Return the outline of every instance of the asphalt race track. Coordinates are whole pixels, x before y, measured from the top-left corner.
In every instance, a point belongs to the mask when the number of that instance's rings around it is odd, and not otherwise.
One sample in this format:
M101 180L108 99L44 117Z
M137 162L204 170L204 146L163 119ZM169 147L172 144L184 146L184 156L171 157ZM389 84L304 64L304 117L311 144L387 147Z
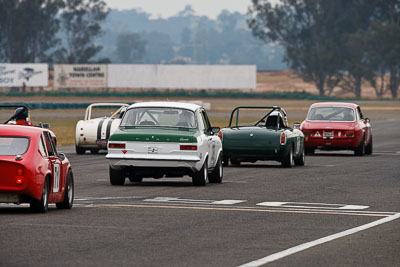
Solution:
M53 205L47 214L31 214L27 205L0 204L0 266L237 266L241 265L258 266L268 263L273 266L400 266L400 118L395 118L389 121L373 122L374 152L372 156L356 157L350 152L319 152L314 156L306 156L306 166L285 169L275 162L264 162L224 168L224 179L222 184L209 184L205 187L193 187L190 178L146 179L140 184L131 183L127 180L125 186L111 186L108 180L108 164L103 154L93 155L76 155L71 147L61 147L72 163L75 180L75 202L72 210L57 210Z

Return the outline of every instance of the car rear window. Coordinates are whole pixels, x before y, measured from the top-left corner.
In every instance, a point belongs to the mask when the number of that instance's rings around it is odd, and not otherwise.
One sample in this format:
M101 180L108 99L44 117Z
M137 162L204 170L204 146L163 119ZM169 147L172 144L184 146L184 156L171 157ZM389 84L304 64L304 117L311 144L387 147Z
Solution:
M126 113L121 123L121 126L134 126L169 127L192 128L196 128L197 124L195 114L194 112L189 110L177 108L161 107L145 107L141 108L137 108L129 109Z
M355 114L353 109L352 108L342 107L316 107L311 109L307 117L307 120L316 121L354 121L355 119Z
M26 153L28 149L29 145L29 138L27 137L16 137L0 136L0 155L21 155Z

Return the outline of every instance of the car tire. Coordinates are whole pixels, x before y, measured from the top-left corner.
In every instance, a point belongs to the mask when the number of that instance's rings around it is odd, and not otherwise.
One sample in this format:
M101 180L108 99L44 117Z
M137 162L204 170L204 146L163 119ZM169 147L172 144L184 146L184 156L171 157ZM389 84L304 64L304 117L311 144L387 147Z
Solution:
M35 199L31 200L30 205L30 209L35 212L40 213L46 213L48 210L48 203L50 190L49 179L46 177L43 185L41 199L39 200Z
M143 181L143 177L137 176L129 176L128 178L130 182L135 183L141 183Z
M112 169L114 168L109 167L109 176L111 185L124 185L125 181L125 177L124 172L123 170Z
M223 157L222 164L225 168L226 167L229 165L229 157Z
M71 170L69 170L68 173L67 177L66 186L64 194L64 198L62 202L56 203L56 207L59 209L71 209L73 205L74 195L74 183L73 174Z
M368 144L365 149L365 154L371 155L372 153L373 155L373 140L372 135Z
M209 182L212 183L221 183L223 178L223 165L222 160L220 155L217 161L217 163L214 169L209 175Z
M100 149L90 149L91 154L98 154L99 150Z
M205 186L208 180L208 166L207 161L208 159L206 158L203 166L198 172L194 173L193 177L192 178L192 182L194 186Z
M305 154L308 155L314 155L315 153L315 148L305 148Z
M365 140L365 136L363 136L359 145L354 151L354 154L357 156L364 156L365 152L365 143L364 145Z
M240 162L241 163L239 160L233 159L231 157L230 161L232 165L236 166L240 166Z
M283 157L281 162L281 166L285 168L291 168L294 162L293 155L293 151L292 146L290 146L289 153Z
M304 166L305 164L305 154L304 147L300 156L294 159L294 164L297 166Z
M75 146L76 154L82 155L80 154L85 154L86 150L86 149L83 148L78 146Z

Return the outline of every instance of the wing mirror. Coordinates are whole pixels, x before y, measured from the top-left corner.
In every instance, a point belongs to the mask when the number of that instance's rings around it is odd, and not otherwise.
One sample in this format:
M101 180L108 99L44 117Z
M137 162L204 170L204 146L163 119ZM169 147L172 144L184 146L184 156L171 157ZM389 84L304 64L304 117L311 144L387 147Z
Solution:
M301 123L299 122L294 122L293 127L295 129L300 129L300 127Z
M211 130L210 134L213 135L217 134L220 130L220 127L212 127Z
M63 153L58 153L58 157L62 160L64 160L66 157L67 156Z
M46 129L50 129L50 124L48 123L43 123L42 126L42 128Z

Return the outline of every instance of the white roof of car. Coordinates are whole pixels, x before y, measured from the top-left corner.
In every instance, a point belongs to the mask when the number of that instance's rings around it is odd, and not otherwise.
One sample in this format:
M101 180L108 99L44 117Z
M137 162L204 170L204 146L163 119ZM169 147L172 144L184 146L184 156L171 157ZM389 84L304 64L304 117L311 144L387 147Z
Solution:
M130 105L128 109L134 108L149 107L162 107L173 108L186 109L194 111L202 107L196 104L181 102L177 102L161 101L159 102L141 102Z

